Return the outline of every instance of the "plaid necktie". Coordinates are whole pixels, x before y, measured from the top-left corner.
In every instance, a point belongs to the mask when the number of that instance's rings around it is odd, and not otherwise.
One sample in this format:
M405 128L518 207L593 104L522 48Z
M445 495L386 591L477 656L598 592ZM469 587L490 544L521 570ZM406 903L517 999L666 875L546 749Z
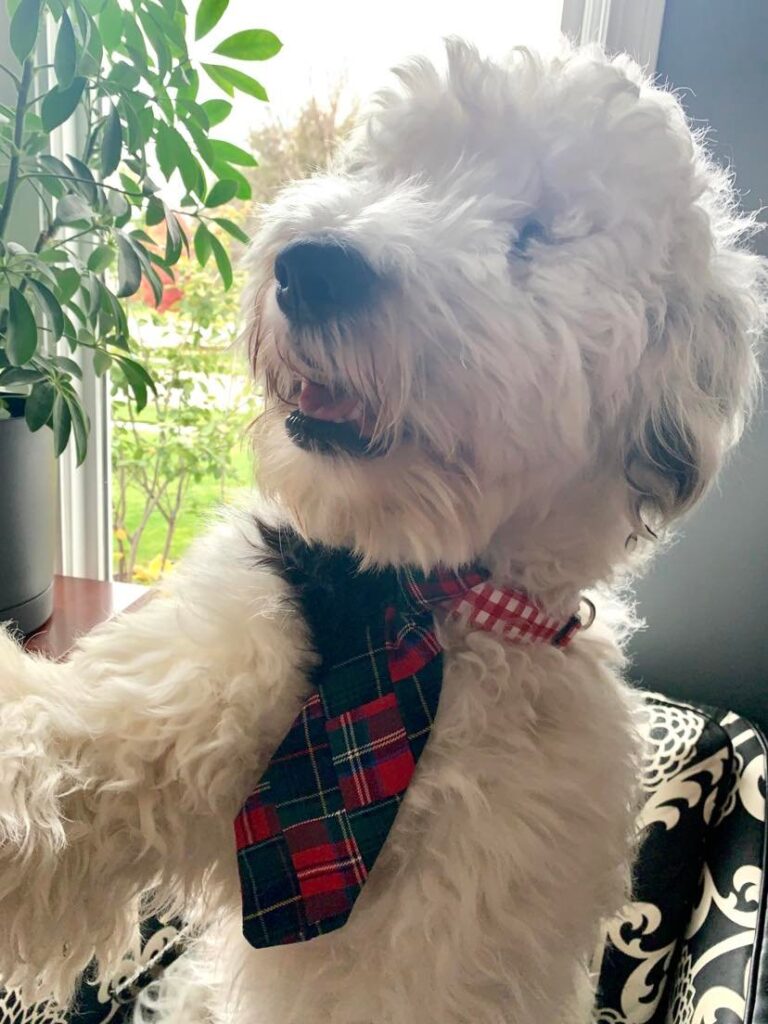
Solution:
M235 822L245 938L256 948L307 940L341 927L346 921L388 835L436 716L442 681L442 657L433 622L433 606L446 603L456 615L467 617L475 628L502 627L562 646L573 634L573 622L558 630L540 625L546 617L522 594L494 589L483 569L469 568L456 572L438 570L426 577L411 569L362 571L349 552L307 545L292 533L264 533L271 539L280 571L292 585L310 625L320 660L313 677L314 689ZM526 600L525 607L510 606L509 595Z

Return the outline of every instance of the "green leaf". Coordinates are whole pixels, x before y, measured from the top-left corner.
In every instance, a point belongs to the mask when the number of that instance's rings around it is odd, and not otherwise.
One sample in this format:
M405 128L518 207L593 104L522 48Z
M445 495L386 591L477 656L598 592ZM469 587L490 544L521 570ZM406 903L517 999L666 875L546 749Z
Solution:
M18 367L12 367L0 371L0 391L6 390L13 386L27 386L44 379L44 374L37 370Z
M142 229L136 229L131 232L130 238L134 239L138 239L150 245L156 244L154 239L145 231Z
M195 26L195 40L199 40L209 33L219 21L228 7L228 0L202 0L196 13Z
M166 203L163 203L168 233L173 242L174 246L182 244L182 230L178 220Z
M263 101L268 99L266 91L262 85L257 81L239 70L223 65L214 65L205 63L201 65L212 81L225 91L228 95L232 96L235 89Z
M239 199L246 200L251 199L252 191L251 185L247 178L232 166L222 161L217 161L212 168L217 177L235 181L238 187L236 195Z
M117 233L118 249L118 276L119 286L116 294L118 298L124 298L134 294L139 288L141 281L141 264L134 248L128 238L121 233Z
M202 67L210 79L229 96L234 96L234 86L222 72L230 70L224 66L202 63Z
M231 263L229 256L221 242L216 236L211 233L210 238L211 245L217 266L226 290L229 290L233 282L233 273Z
M91 20L81 2L74 1L73 7L79 31L80 38L87 42L90 35L90 30ZM48 0L49 4L53 5L56 0ZM63 7L67 5L62 2L61 6Z
M93 19L88 19L87 43L85 53L80 59L82 73L91 79L100 77L104 47L98 27Z
M34 355L37 348L37 325L32 310L22 292L14 286L9 289L9 299L6 353L11 365L20 366L28 362Z
M224 204L230 201L236 195L238 188L237 182L233 180L219 180L212 187L205 200L205 206L208 208L213 208Z
M210 140L210 144L217 159L241 166L255 167L259 164L253 154L229 142L222 140Z
M107 352L101 349L97 349L93 355L93 364L96 375L100 377L104 375L110 368L112 364L112 358Z
M184 245L189 256L189 247L188 240L175 214L165 205L167 232L165 258L165 262L168 268L177 263L181 255L182 245Z
M54 450L57 457L61 455L67 446L71 430L71 415L69 407L63 394L60 391L56 393L53 404L53 416Z
M115 106L110 104L110 110L104 125L101 150L101 168L103 177L107 177L116 170L120 162L123 138L120 118Z
M122 38L122 12L116 0L106 0L105 6L98 18L98 25L102 40L108 51L116 50Z
M221 42L213 52L218 55L234 59L245 60L266 60L276 55L282 49L282 43L272 32L260 29L252 29L238 32Z
M169 179L174 169L179 168L186 190L194 192L202 199L204 195L206 186L204 174L189 145L183 137L176 129L160 123L156 137L157 147L156 151L162 174Z
M211 99L200 104L208 119L210 127L214 127L224 121L228 117L232 110L232 105L225 100L217 99Z
M194 240L194 248L197 259L201 267L205 266L210 256L212 249L212 242L213 236L209 229L201 222L196 230Z
M70 225L84 222L88 223L91 221L93 214L91 209L84 199L77 195L69 193L62 198L59 202L56 209L56 217L61 223Z
M140 232L134 232L131 236L126 236L138 258L144 275L152 290L156 305L159 306L162 301L163 293L163 286L156 272L152 266L147 250L143 247L137 239L140 235ZM152 242L151 237L148 241Z
M64 321L63 312L56 296L41 282L33 279L29 279L29 284L38 302L48 315L52 331L54 341L61 337L64 331Z
M37 159L38 164L42 166L44 170L49 171L53 176L68 178L72 178L72 172L70 168L59 159L49 154L40 154Z
M58 369L69 375L73 376L81 381L83 376L82 370L78 363L68 357L56 356L49 357L49 363L53 365Z
M206 131L201 130L199 126L192 119L188 119L185 123L185 127L194 141L197 151L203 160L210 166L215 162L215 155Z
M137 70L133 65L120 61L116 61L107 77L107 83L115 87L122 92L126 92L135 89L139 84L141 80L141 76Z
M206 191L206 180L202 169L187 143L179 133L172 129L172 131L176 137L176 149L179 169L184 185L188 192L195 192L202 200Z
M162 122L158 122L156 136L156 155L160 169L165 178L169 180L177 165L176 151L170 128Z
M47 381L41 381L33 386L32 390L25 403L25 417L27 425L32 432L37 431L49 422L53 408L55 393L51 384Z
M87 444L90 425L82 406L76 394L66 391L64 395L70 415L75 440L76 462L78 467L84 462L87 452Z
M145 215L145 221L148 226L154 226L162 222L165 218L165 210L164 203L157 196L153 195L148 202Z
M67 121L75 110L82 96L86 80L82 76L73 79L70 85L63 90L56 85L43 99L41 109L41 116L43 125L46 131L50 131Z
M210 123L206 113L202 106L195 101L179 98L178 103L178 109L181 115L188 121L194 121L197 127L206 132L210 131Z
M77 60L75 37L71 21L66 11L63 11L55 47L54 66L59 88L64 89L71 84L76 70Z
M73 176L81 180L72 183L72 189L82 195L91 206L95 206L98 202L99 198L99 192L96 181L89 167L72 154L67 154L67 158L70 162L73 168Z
M134 360L122 355L114 357L118 362L127 380L135 398L137 411L141 412L146 405L148 388L155 390L154 382L146 369Z
M127 198L121 193L110 190L107 199L107 209L111 216L115 218L118 226L122 226L121 220L124 223L130 216L130 205Z
M186 19L180 20L177 16L180 12L177 8L175 2L172 9L166 11L162 6L149 0L146 5L147 14L164 35L166 42L176 57L186 58L187 54L185 33Z
M12 17L10 27L10 43L14 54L21 63L27 58L34 48L41 20L41 0L21 0Z
M111 265L114 260L114 251L112 247L106 244L102 244L93 250L88 257L87 266L90 271L94 273L101 273Z
M238 225L230 220L223 218L214 218L215 222L224 230L244 244L249 244L250 239L247 233Z
M80 273L72 266L60 271L56 271L58 285L57 289L60 302L66 305L79 289L80 285Z
M71 261L71 255L67 250L54 247L43 249L38 255L38 259L44 263L48 264L61 263L65 263Z
M123 32L127 49L139 72L144 73L149 69L150 62L144 37L141 31L138 20L134 11L123 11Z

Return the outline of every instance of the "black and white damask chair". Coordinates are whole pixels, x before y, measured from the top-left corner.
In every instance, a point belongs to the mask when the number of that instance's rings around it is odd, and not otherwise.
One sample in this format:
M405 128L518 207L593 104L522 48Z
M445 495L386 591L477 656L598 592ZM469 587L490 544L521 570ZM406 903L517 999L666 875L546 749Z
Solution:
M645 730L648 743L643 775L645 802L638 821L641 845L634 878L634 900L607 928L606 942L599 963L595 1024L768 1024L768 935L766 877L768 842L766 827L766 770L768 747L760 728L732 712L683 704L649 694Z
M634 901L606 927L606 940L595 961L596 999L595 1024L768 1024L768 934L766 878L768 843L766 816L768 746L759 728L734 713L673 702L660 696L648 695L645 731L648 743L643 775L645 802L638 821L641 845L635 873ZM128 1024L137 992L148 985L183 952L184 934L175 924L147 921L141 941L127 954L119 975L108 984L84 983L75 1006L69 1013L45 1003L22 1011L13 992L0 993L0 1024Z

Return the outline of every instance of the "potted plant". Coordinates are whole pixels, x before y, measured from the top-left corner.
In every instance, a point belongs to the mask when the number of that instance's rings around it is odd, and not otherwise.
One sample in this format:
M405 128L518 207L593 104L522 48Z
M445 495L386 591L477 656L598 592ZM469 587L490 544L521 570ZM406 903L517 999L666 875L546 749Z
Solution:
M201 72L229 98L239 92L266 101L263 86L230 61L266 60L278 52L281 44L273 34L262 29L242 30L218 42L210 59L198 63L190 53L186 10L181 0L9 0L11 63L0 63L0 72L11 84L9 101L0 107L0 620L14 619L26 633L40 625L51 611L54 503L52 459L74 443L78 465L86 458L89 424L78 391L84 357L100 376L116 365L138 412L154 385L150 366L135 356L124 302L146 281L159 301L182 251L191 247L202 266L212 257L226 289L234 279L227 249L211 228L213 222L236 239L247 240L241 227L216 213L225 202L250 198L251 188L241 169L256 164L251 154L212 134L234 109L230 98L200 99ZM205 38L225 12L229 0L201 0L194 21L194 40ZM39 209L39 225L26 245L13 231L21 208ZM55 148L57 130L70 121L78 144ZM164 245L158 245L144 228L163 223ZM52 53L45 54L46 39L53 40Z

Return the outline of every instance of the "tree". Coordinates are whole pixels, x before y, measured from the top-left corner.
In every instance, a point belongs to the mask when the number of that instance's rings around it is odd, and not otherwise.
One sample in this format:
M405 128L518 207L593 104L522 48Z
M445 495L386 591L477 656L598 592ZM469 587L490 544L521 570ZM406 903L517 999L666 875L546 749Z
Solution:
M130 404L116 401L113 410L113 525L115 538L116 574L119 579L152 582L170 566L181 520L225 499L227 484L243 484L235 465L235 452L254 413L254 395L244 374L239 373L233 348L238 332L238 295L242 282L238 271L231 291L211 286L211 275L192 258L182 257L171 289L166 289L159 304L151 293L139 296L131 303L130 318L141 349L151 355L156 385L143 415L138 416ZM191 499L193 484L204 491L206 508L193 510ZM243 217L244 210L226 211L235 223ZM116 389L122 386L118 371L112 377Z
M349 132L356 118L358 104L354 103L347 113L343 113L342 88L338 85L324 105L313 96L301 109L295 121L287 126L276 116L250 134L251 147L259 162L259 167L250 177L254 200L268 203L286 182L306 178L316 171L325 169L335 154L341 142Z

